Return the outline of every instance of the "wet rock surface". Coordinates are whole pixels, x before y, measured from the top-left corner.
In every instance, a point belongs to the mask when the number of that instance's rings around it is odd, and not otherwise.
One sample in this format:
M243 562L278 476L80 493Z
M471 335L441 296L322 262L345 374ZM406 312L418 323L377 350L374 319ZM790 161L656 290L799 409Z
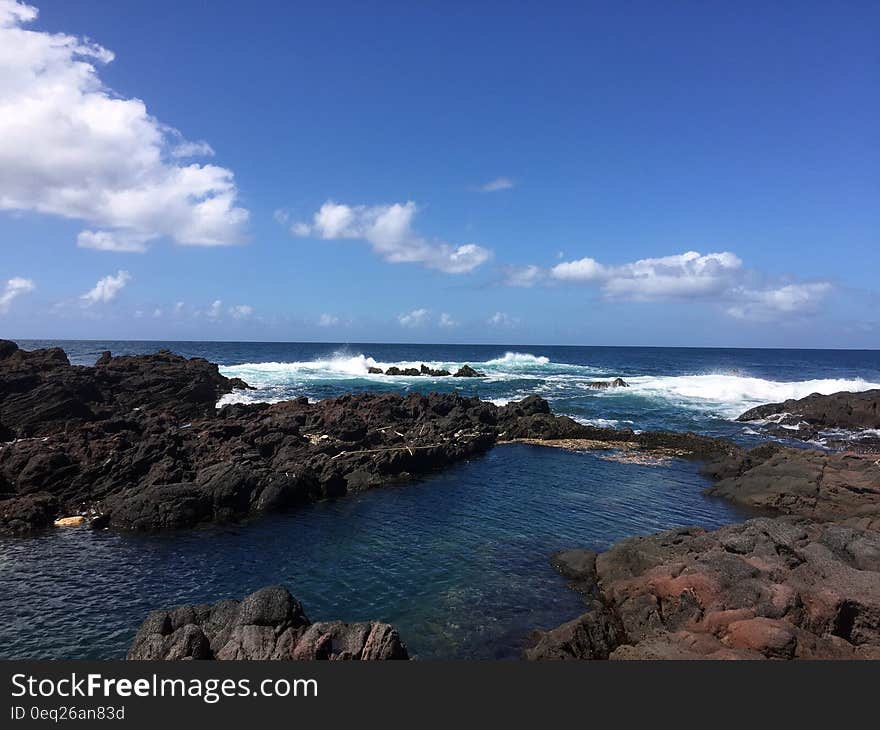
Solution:
M300 603L283 587L273 586L258 590L240 601L226 600L210 605L186 605L151 612L139 629L127 656L131 660L402 660L409 659L407 650L396 629L388 624L373 621L347 624L340 621L311 623Z

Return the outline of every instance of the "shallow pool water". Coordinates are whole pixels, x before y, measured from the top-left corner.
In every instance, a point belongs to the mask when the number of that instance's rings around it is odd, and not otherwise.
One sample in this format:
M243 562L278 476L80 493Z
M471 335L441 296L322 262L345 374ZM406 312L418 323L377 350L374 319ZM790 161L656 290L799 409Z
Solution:
M707 483L694 464L676 461L664 466L644 466L605 460L600 455L512 443L415 483L385 488L240 525L147 536L61 527L37 538L0 539L0 650L3 658L122 658L140 622L151 609L241 596L267 584L285 584L303 604L310 619L383 620L396 624L411 653L421 658L505 658L518 656L531 629L556 625L582 612L581 600L549 566L549 556L556 550L573 547L604 548L620 538L688 524L712 527L743 519L743 512L722 501L700 495Z

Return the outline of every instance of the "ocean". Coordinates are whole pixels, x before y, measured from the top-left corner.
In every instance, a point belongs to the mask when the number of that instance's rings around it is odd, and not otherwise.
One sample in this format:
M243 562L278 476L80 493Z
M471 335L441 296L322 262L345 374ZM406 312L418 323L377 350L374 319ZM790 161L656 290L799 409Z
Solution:
M282 583L302 602L310 619L381 620L396 624L413 654L420 658L511 658L519 655L532 629L552 627L583 612L583 603L548 565L553 551L574 547L601 549L622 538L683 525L720 526L750 514L700 492L708 485L695 464L680 461L658 466L619 463L602 456L513 443L416 482L373 491L245 523L154 535L128 535L112 531L54 530L37 537L0 540L0 650L2 658L115 658L123 656L141 620L152 608L238 597L267 584ZM226 396L223 401L274 401L300 396L317 399L350 392L455 390L501 404L536 393L549 400L554 411L590 424L635 429L689 430L753 444L766 438L735 417L751 406L821 392L880 388L880 351L857 351L363 344L21 341L22 348L61 345L74 363L92 365L103 350L133 354L165 349L218 362L224 375L243 378L257 389ZM366 369L422 365L452 370L466 363L488 375L480 379L371 376ZM631 387L600 391L589 388L589 382L622 377Z

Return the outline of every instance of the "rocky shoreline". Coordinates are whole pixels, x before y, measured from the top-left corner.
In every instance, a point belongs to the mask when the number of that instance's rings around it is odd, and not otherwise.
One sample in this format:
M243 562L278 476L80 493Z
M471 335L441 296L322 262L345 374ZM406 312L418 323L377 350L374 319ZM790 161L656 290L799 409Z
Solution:
M697 459L714 483L706 492L770 514L711 532L694 527L624 540L600 555L578 549L555 556L554 564L586 599L585 613L556 629L536 632L525 656L530 659L715 658L880 658L880 455L809 450L768 443L748 451L731 442L688 433L644 432L587 426L551 413L548 403L536 395L502 406L454 394L352 394L311 403L304 398L279 403L214 406L220 397L248 384L222 376L214 364L165 352L140 356L102 355L94 367L72 366L60 348L28 352L0 339L0 534L28 535L61 521L127 530L191 528L204 523L233 521L414 478L485 452L497 443L516 441L582 449L602 449L649 457ZM271 587L238 602L186 607L150 614L131 649L130 658L391 658L407 653L392 627L382 624L308 623L299 604L282 589ZM871 395L840 394L796 411L822 425L844 422L838 412L863 425L872 412ZM758 417L795 408L788 402L742 416ZM270 620L250 606L283 606Z
M555 555L552 563L585 598L586 613L552 630L536 632L524 657L534 659L880 659L880 462L877 455L823 452L770 444L708 461L702 470L715 481L706 493L780 516L758 518L712 531L690 528L623 540L599 555L587 550L573 550Z
M347 395L311 403L304 398L272 404L234 404L215 409L219 396L248 385L219 375L217 366L198 358L189 360L168 352L133 357L104 354L93 367L71 366L61 349L25 351L0 340L0 427L5 435L0 448L0 534L26 534L48 527L57 519L80 518L94 526L139 530L193 527L201 523L233 521L409 479L483 453L501 440L581 439L610 446L623 440L640 449L674 448L697 459L739 450L731 443L690 434L638 433L584 426L567 417L553 415L546 401L536 396L502 406L454 394L375 394Z

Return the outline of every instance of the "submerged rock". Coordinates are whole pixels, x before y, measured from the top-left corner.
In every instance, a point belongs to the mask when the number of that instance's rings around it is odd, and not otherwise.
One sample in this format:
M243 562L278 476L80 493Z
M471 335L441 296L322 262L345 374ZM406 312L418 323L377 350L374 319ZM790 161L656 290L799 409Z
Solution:
M220 660L380 660L409 659L407 650L396 629L388 624L378 622L344 623L339 621L311 623L299 602L282 586L261 588L240 601L227 600L211 605L186 605L150 613L139 629L127 656L128 660L179 660L183 659Z

